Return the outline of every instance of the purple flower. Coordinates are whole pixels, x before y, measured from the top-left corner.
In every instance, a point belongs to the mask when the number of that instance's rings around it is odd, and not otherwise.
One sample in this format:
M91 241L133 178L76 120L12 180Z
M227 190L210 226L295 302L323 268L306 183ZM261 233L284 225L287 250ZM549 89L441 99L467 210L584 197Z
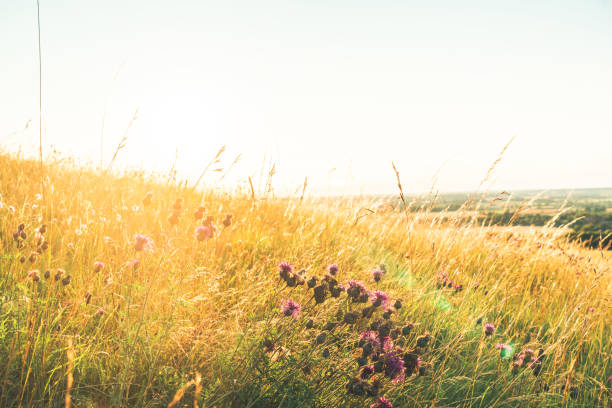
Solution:
M292 274L294 269L292 265L286 262L280 262L278 266L280 277L285 280L289 279Z
M387 399L384 397L379 397L376 402L370 405L370 408L393 408L393 406L391 402Z
M385 376L392 380L394 382L401 382L405 377L405 369L404 362L402 358L398 356L396 352L390 352L385 357Z
M383 270L379 269L375 269L371 271L371 273L373 278L377 283L381 279L383 274L385 273Z
M381 291L377 290L372 293L370 300L374 305L375 306L381 306L379 305L387 306L389 299L386 293L385 293Z
M137 233L134 237L134 247L136 251L148 250L152 250L153 248L153 241L148 237L144 235L138 234Z
M198 241L202 241L207 240L213 237L214 233L214 227L202 226L197 226L195 230L195 237Z
M346 284L347 290L349 289L356 288L360 290L361 291L367 292L367 290L363 283L353 280L349 280Z
M380 341L377 336L375 332L371 331L366 331L360 334L360 340L364 342L364 343L368 343L372 345L372 346L379 347L380 345Z
M336 275L339 269L337 265L336 264L332 264L328 266L328 270L331 275Z
M105 264L103 262L97 261L95 262L94 263L94 268L93 268L95 273L100 272L105 266Z
M484 325L484 329L485 335L490 336L493 334L496 328L495 327L493 324L488 323Z
M506 344L502 343L498 343L494 346L498 349L503 350L509 350L512 348Z
M393 350L393 346L394 346L392 338L388 336L387 336L382 339L382 349L385 353L389 353Z
M301 310L301 306L297 303L292 300L283 300L281 304L281 308L282 312L285 316L291 316L295 319L298 318Z

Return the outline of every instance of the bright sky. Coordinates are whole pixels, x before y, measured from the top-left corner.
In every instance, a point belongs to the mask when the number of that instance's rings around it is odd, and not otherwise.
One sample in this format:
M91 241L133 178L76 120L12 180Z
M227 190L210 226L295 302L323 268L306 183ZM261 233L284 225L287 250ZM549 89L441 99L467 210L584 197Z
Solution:
M119 153L119 164L168 171L178 150L178 170L194 179L221 146L226 145L225 165L241 152L242 158L227 178L231 182L258 175L265 159L276 162L278 190L295 190L308 175L311 190L323 193L380 193L397 191L391 161L396 163L407 191L429 191L432 177L441 166L437 187L443 191L475 189L503 146L517 136L495 174L493 189L612 187L612 0L405 1L315 0L291 1L41 0L45 145L98 164L104 112L104 161L108 162L137 108L139 112L124 150ZM1 0L0 5L0 146L32 152L38 142L38 68L35 0Z

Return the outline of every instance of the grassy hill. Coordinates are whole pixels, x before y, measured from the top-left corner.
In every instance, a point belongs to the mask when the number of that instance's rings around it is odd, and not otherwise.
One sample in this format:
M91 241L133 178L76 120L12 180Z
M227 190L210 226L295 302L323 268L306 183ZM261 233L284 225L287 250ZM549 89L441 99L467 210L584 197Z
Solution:
M206 189L197 192L171 179L134 172L118 175L107 175L59 161L46 163L42 172L37 162L0 154L0 359L0 406L147 407L183 406L188 407L355 407L384 406L386 397L394 406L443 407L560 407L611 406L612 277L610 253L585 250L554 229L487 228L458 214L457 220L439 217L425 209L368 211L356 207L351 199L318 200L282 198L256 191Z

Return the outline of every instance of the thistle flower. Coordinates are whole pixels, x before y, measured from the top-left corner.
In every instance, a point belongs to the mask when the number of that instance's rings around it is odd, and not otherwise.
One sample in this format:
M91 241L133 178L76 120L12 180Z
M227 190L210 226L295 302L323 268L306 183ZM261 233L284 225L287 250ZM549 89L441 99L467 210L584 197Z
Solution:
M359 376L363 379L367 379L371 377L374 373L374 367L373 365L369 365L361 368Z
M134 237L134 247L136 251L151 250L152 250L153 246L153 241L148 237L144 235L138 234L137 233Z
M103 262L97 261L94 263L93 269L94 273L98 273L99 272L103 269L104 269L105 265Z
M214 233L213 229L211 227L205 226L197 226L195 230L195 236L198 241L202 241L207 240L213 237Z
M222 222L225 227L229 227L231 225L232 221L232 214L227 214L225 218Z
M204 215L205 207L201 206L194 212L194 217L197 221L198 220L202 219L203 215Z
M96 314L99 316L103 315L105 312L105 310L104 309L100 307L97 311Z
M382 348L383 352L388 353L389 353L393 350L394 344L392 338L388 336L384 336L386 337L382 338Z
M380 341L377 336L375 332L371 331L366 331L360 334L360 344L364 345L365 344L370 344L376 348L380 348Z
M371 294L371 295L370 299L373 305L376 306L381 306L379 305L387 306L389 299L387 294L381 291L377 290Z
M28 278L31 278L33 282L38 282L40 278L39 271L37 270L32 270L27 274Z
M371 271L372 276L374 280L374 281L379 282L384 274L385 272L381 269L375 269Z
M387 399L384 397L379 397L376 402L370 405L370 408L393 408L393 406L391 402Z
M293 273L294 269L292 265L286 262L282 262L278 264L279 273L281 278L286 279Z
M336 275L339 269L337 265L336 264L333 264L329 265L327 269L328 269L329 273L334 276Z
M134 259L136 260L128 261L125 266L132 267L134 271L135 270L138 269L139 265L140 265L140 261L138 259Z
M281 304L281 309L282 313L286 316L291 316L295 319L298 318L301 310L301 306L297 303L292 300L283 300Z
M484 332L486 336L491 336L494 332L496 328L493 324L489 323L488 323L484 325Z
M405 368L403 359L397 355L397 352L390 352L385 357L385 376L390 379L394 382L400 382L404 380L405 376Z

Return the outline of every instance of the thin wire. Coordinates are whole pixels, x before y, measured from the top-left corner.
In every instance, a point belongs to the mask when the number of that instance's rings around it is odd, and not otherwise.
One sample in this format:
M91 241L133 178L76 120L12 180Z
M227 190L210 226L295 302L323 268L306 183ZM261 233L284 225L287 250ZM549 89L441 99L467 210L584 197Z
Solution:
M41 179L42 181L43 159L42 136L42 64L41 41L40 18L40 7L39 0L37 0L37 11L38 33L38 42L39 64L39 152L41 175Z

